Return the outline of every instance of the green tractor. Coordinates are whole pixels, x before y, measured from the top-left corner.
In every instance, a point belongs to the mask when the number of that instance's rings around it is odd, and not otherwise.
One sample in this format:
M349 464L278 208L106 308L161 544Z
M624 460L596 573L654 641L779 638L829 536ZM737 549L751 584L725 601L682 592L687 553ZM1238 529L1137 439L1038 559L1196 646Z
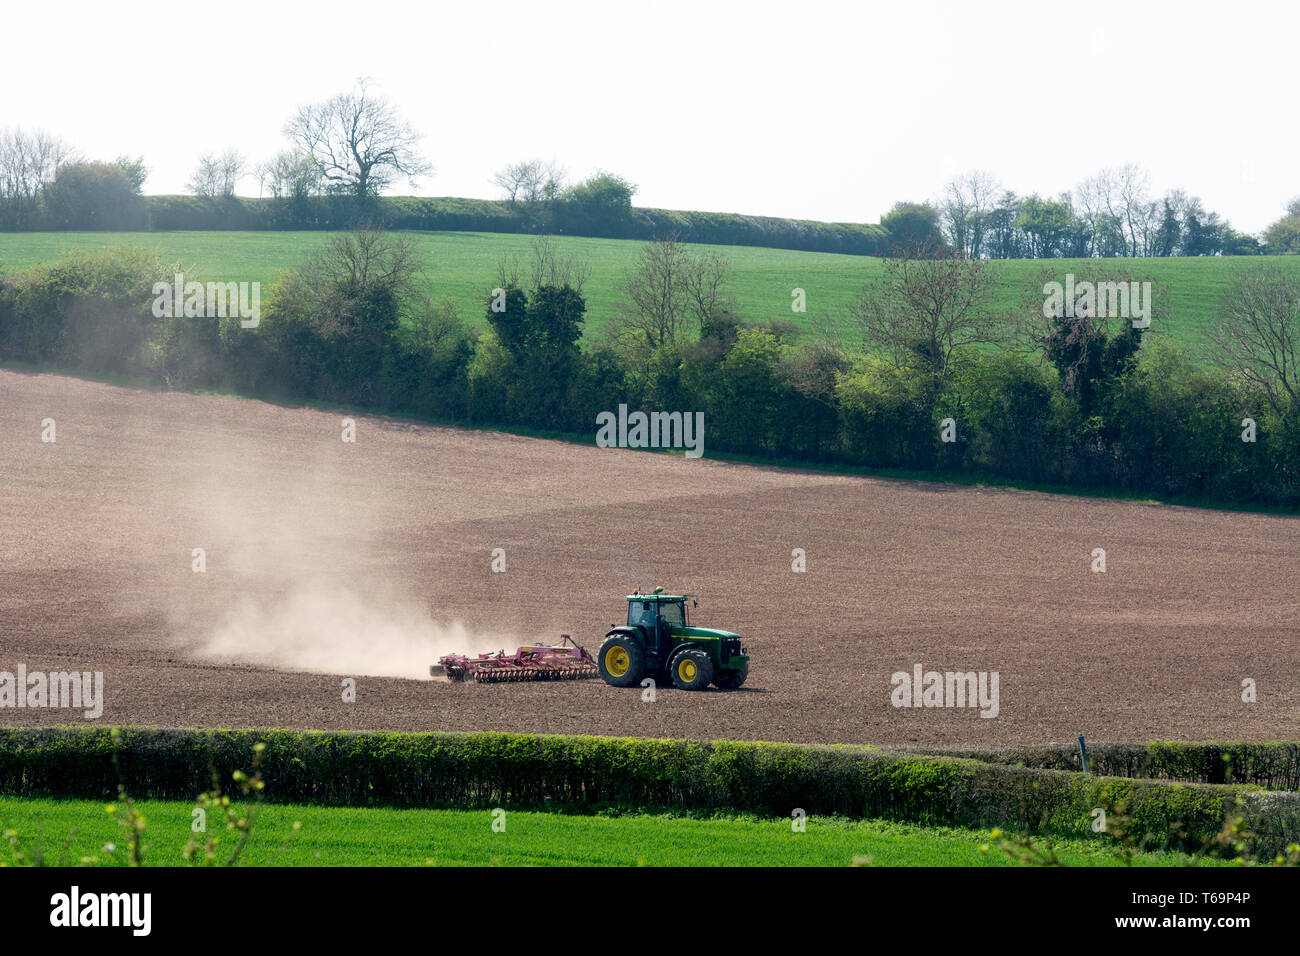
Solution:
M682 690L703 690L711 683L723 689L738 689L747 679L749 657L739 635L731 632L690 626L688 615L688 595L667 595L658 587L653 593L634 592L626 598L628 605L627 625L611 627L595 657L600 676L609 684L618 687L638 687L647 676L667 677Z

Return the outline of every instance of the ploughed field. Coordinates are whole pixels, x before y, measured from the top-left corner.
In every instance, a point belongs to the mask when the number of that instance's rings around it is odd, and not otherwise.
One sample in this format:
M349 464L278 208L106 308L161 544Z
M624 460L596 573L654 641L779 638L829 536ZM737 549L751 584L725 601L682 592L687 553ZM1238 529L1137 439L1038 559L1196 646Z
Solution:
M485 730L913 745L1031 743L1074 739L1300 739L1300 523L1294 518L769 468L709 460L705 458L609 449L228 398L127 388L52 375L0 371L0 672L102 672L104 724L422 730ZM699 596L692 622L739 631L754 658L743 690L690 693L659 687L653 701L598 681L464 685L430 680L427 666L451 650L493 650L568 633L594 653L606 628L626 617L626 593L655 586ZM933 671L997 673L997 707L895 707L892 674ZM80 710L2 706L0 724L81 723ZM806 573L792 573L792 549L806 552ZM1106 549L1106 573L1091 571L1095 548ZM344 417L355 419L355 443L342 441ZM494 549L504 550L505 573L493 572ZM1257 699L1241 699L1249 678Z

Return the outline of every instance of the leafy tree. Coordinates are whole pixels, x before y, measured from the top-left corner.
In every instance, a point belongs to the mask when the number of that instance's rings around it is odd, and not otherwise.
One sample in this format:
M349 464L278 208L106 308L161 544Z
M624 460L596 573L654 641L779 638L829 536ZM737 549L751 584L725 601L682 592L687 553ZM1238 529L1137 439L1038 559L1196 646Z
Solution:
M1285 215L1266 228L1263 237L1269 254L1300 254L1300 196L1289 203Z
M836 376L836 398L843 420L843 444L850 461L874 467L929 467L934 461L933 400L929 381L874 355L856 357L851 369Z
M1045 355L1061 376L1065 393L1077 402L1084 417L1089 417L1109 385L1122 379L1135 365L1144 330L1127 324L1117 332L1111 332L1103 325L1084 317L1063 315L1052 320L1054 327L1044 340Z
M923 248L937 249L942 246L943 241L939 223L939 211L930 203L896 202L888 213L881 217L881 226L887 230L894 250L891 254L908 256Z
M57 228L96 230L124 230L137 229L144 225L145 213L144 204L132 176L116 163L83 162L61 165L54 180L45 191L46 207L53 223Z
M1134 486L1152 488L1166 495L1222 495L1229 491L1226 482L1231 471L1224 464L1240 459L1244 449L1236 423L1243 417L1240 400L1225 377L1193 361L1172 343L1162 342L1160 348L1153 349L1113 389L1105 408L1106 429L1125 459L1122 480Z
M1170 197L1166 196L1162 201L1161 221L1156 236L1153 252L1154 256L1167 257L1174 256L1179 249L1182 232L1182 223L1177 210Z
M1183 254L1190 256L1214 255L1220 252L1225 225L1216 213L1205 211L1199 200L1193 199L1189 205L1184 218Z
M114 162L124 173L136 193L140 193L150 171L146 165L142 156L133 157L126 155L121 155Z
M311 155L301 151L287 150L279 153L272 160L257 167L255 173L261 183L265 183L275 198L288 200L294 203L301 203L312 197L320 194L322 187L320 170Z
M778 336L765 329L745 328L740 330L735 343L720 363L709 387L709 413L705 423L712 422L710 434L720 437L723 446L736 451L777 452L780 447L780 434L792 391L786 384L782 372L782 360L785 349Z
M1051 269L1041 272L1042 283L1026 293L1021 315L1025 317L1016 324L1017 337L1032 352L1036 352L1057 370L1062 393L1074 402L1085 418L1092 416L1110 387L1129 373L1136 362L1145 329L1133 327L1132 318L1103 315L1100 305L1103 283L1131 287L1135 280L1126 271L1107 268L1099 264L1079 275L1075 282L1075 301L1048 315L1040 289L1057 278ZM1152 326L1160 327L1167 315L1168 289L1150 284L1149 306ZM1095 295L1090 307L1084 291L1090 285ZM1116 319L1123 324L1114 329Z
M1028 252L1031 258L1049 258L1061 256L1066 250L1071 233L1075 226L1075 218L1068 202L1043 199L1036 195L1031 195L1022 201L1014 226L1028 237Z
M279 362L278 377L283 387L326 399L383 405L390 397L382 394L386 370L400 352L402 323L423 305L417 294L418 278L424 264L407 238L364 226L350 233L337 235L274 286L263 320L266 338Z
M609 220L623 218L631 215L632 199L638 188L623 177L599 170L595 175L563 191L561 198L566 205L592 218Z
M578 347L585 319L585 301L580 293L568 285L558 286L541 285L527 293L516 287L498 289L489 298L486 316L504 356L497 363L497 375L503 378L497 386L507 394L507 405L527 423L538 427L557 428L566 426L574 377L578 369L580 353Z
M1221 254L1234 256L1257 255L1261 253L1261 242L1256 236L1236 231L1225 223L1221 239Z
M1020 213L1021 199L1012 191L1005 191L986 216L987 231L985 243L986 253L989 258L1001 259L1018 258L1023 254L1022 237L1015 225Z

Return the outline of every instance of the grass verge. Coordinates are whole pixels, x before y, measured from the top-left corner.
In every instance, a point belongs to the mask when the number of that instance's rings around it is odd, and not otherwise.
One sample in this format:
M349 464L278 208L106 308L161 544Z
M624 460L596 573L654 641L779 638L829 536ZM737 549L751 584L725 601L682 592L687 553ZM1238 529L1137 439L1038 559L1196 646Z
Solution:
M265 804L259 808L254 836L239 861L243 864L297 866L441 865L584 866L842 866L854 863L881 866L1011 866L1026 862L991 831L921 826L878 820L807 817L805 832L794 832L791 821L735 815L696 819L666 815L580 816L509 810L502 819L485 810L344 808ZM53 865L109 865L120 861L121 825L102 802L0 798L0 831L17 833L0 848L0 863L14 862L14 846ZM146 865L183 865L181 850L191 833L195 804L177 801L139 801L135 807L147 820L142 852ZM1112 849L1084 838L1053 842L1058 862L1070 866L1116 866L1122 862ZM1141 866L1228 865L1225 861L1194 858L1180 852L1138 853L1131 862ZM494 832L493 822L503 819L504 828Z

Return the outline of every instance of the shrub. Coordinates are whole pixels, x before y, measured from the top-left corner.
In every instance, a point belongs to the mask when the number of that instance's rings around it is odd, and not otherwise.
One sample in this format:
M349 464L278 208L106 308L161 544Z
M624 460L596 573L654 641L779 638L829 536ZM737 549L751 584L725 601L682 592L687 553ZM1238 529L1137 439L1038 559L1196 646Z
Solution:
M32 267L7 282L0 301L0 357L112 372L138 372L151 370L151 359L144 347L151 331L159 324L151 312L154 283L171 281L170 271L156 254L128 245L101 250L78 250L53 263Z

